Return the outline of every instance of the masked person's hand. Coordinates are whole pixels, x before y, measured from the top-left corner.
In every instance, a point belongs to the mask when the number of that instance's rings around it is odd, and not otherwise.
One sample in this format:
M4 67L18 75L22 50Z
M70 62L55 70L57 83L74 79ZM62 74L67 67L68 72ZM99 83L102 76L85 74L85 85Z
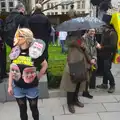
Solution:
M9 86L8 89L8 94L11 96L13 96L13 90L12 86Z

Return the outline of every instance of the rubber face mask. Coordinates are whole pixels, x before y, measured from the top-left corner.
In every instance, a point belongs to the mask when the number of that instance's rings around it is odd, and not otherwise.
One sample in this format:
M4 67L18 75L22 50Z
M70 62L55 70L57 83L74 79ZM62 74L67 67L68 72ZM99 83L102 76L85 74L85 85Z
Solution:
M29 49L29 56L34 59L36 59L41 56L42 56L43 53L45 49L45 44L43 40L37 39L33 41Z
M12 63L10 66L10 72L12 75L12 79L16 81L19 81L21 77L21 73L19 68L16 64Z
M20 52L20 47L19 46L15 46L14 49L13 47L9 56L10 59L12 60L16 59L19 55L21 51Z
M14 41L14 46L19 46L25 43L26 40L25 39L24 34L23 36L22 32L20 33L19 29L18 29L15 34Z
M27 69L26 67L23 71L23 73L22 77L25 83L32 83L36 77L37 76L36 72L36 68L34 67L28 67Z

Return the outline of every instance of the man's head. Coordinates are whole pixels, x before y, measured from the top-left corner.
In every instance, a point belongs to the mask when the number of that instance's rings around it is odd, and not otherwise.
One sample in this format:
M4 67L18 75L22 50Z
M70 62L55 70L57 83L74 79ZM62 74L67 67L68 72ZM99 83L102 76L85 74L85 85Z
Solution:
M15 9L19 12L24 14L25 12L25 7L22 3L18 3L20 4L16 5Z
M73 8L74 10L74 5L73 4L70 6L72 10Z
M88 31L88 35L92 37L96 36L95 35L95 29L89 29Z
M33 11L33 13L36 13L39 14L37 13L41 14L42 13L43 15L42 10L42 5L38 3L37 3L34 8Z

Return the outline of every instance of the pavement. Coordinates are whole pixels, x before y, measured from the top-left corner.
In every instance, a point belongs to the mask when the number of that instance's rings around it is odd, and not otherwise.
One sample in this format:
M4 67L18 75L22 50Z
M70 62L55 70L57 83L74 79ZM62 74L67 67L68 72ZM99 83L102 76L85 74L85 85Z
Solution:
M51 97L47 99L40 99L38 103L38 106L40 114L40 120L120 120L120 65L113 65L112 71L114 75L116 82L116 92L113 94L108 94L106 90L98 90L100 89L91 90L91 94L95 95L94 96L94 97L91 101L91 99L84 98L80 96L79 98L81 102L82 102L85 104L84 108L75 107L76 113L74 114L69 113L68 109L67 108L66 97L55 96L51 98ZM0 120L20 120L19 115L19 110L16 102L7 102L5 103L0 103ZM28 104L28 110L29 120L33 120L32 117L29 106ZM97 80L97 84L101 83L102 78L98 76Z

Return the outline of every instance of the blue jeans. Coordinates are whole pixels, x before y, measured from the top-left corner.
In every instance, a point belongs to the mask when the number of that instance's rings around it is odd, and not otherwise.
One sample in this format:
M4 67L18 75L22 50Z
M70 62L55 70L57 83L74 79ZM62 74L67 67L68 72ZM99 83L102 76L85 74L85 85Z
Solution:
M13 89L14 97L17 98L22 98L26 97L30 99L33 99L39 96L39 92L38 87L37 87L26 89L18 87L15 85L13 85Z

